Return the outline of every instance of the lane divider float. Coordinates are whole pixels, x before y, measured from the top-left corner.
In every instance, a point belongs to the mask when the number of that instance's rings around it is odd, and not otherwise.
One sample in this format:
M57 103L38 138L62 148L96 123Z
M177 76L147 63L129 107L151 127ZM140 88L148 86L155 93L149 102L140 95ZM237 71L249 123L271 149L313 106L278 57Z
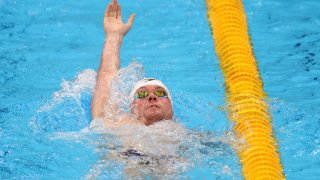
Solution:
M272 131L271 120L271 116L268 112L268 105L264 100L267 96L263 89L263 83L261 79L251 44L244 8L241 0L206 0L208 19L211 26L215 48L225 80L226 95L228 106L229 119L234 122L234 130L238 137L244 139L248 147L237 151L238 155L242 164L242 173L245 179L285 179L282 166L280 162L280 156L277 148L277 144Z

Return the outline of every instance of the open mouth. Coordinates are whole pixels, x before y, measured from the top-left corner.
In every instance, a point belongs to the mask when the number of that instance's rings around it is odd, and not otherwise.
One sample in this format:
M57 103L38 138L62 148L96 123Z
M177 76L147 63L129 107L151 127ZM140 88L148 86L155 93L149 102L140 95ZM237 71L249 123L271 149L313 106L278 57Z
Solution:
M148 109L152 110L156 110L160 108L158 105L150 105Z

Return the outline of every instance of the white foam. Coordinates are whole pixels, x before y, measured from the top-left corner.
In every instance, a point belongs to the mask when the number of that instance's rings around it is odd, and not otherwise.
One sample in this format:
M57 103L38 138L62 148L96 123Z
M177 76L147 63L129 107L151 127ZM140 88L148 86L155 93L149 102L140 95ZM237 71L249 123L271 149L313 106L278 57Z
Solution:
M86 69L78 74L74 80L70 81L62 80L61 86L61 90L57 92L54 93L53 97L53 101L56 102L62 101L65 97L72 97L76 99L79 99L82 92L84 91L88 91L92 92L95 85L96 79L96 73L94 70L90 69Z
M176 120L167 120L156 123L150 126L138 125L131 125L108 129L104 128L102 119L96 119L91 122L89 127L85 128L80 131L68 132L57 132L50 135L50 139L59 139L80 142L88 141L96 146L96 151L101 158L97 163L93 165L89 173L86 177L96 177L105 172L110 172L109 169L115 168L114 163L125 163L126 169L131 169L131 173L150 173L154 175L164 175L173 174L187 171L191 168L204 161L209 161L208 158L223 157L224 152L229 150L219 143L226 144L237 140L231 135L218 135L211 133L198 132L185 128L181 123ZM116 105L120 108L116 111L106 108L106 114L116 120L117 118L130 110L129 94L134 84L145 76L142 65L134 61L126 68L120 70L117 77L112 81L111 90L112 96L106 107ZM61 90L54 93L51 101L39 108L38 113L45 112L50 116L53 108L71 98L79 104L81 104L81 95L85 92L91 94L94 88L96 79L96 71L88 69L79 73L73 80L69 81L63 80L61 84ZM121 153L128 150L133 150L141 152L146 156L140 157L123 157L119 158ZM232 174L230 166L219 162L214 163L221 165L221 170L226 174ZM141 166L140 162L148 161L151 164L147 166ZM31 123L37 127L38 123L36 115L34 119ZM97 133L100 138L96 139L89 136ZM116 175L122 174L119 170L115 170ZM217 141L219 148L213 147ZM50 126L52 122L48 121L46 125ZM63 114L68 112L58 112ZM85 113L80 111L80 115ZM58 116L59 120L62 118ZM85 111L80 107L81 110Z
M120 69L117 74L117 77L112 80L110 94L111 94L110 98L105 107L105 115L110 119L115 119L115 120L123 115L123 113L127 113L130 111L130 107L129 94L134 84L144 77L144 73L143 66L139 63L135 61L134 61L128 65L128 67ZM116 109L112 107L117 107Z
M165 120L167 121L162 121L154 124L150 126L138 125L132 125L124 126L112 129L111 128L109 132L117 136L125 147L130 148L141 151L148 154L157 155L171 155L176 156L176 150L179 145L184 141L188 138L186 129L179 123L169 120Z
M70 81L62 80L61 86L61 90L53 93L52 99L40 107L32 118L29 124L32 129L36 132L42 131L42 129L58 128L62 129L74 126L74 127L81 126L86 123L87 125L85 116L86 112L81 102L81 96L83 93L92 94L93 89L95 85L96 79L96 72L91 69L87 69L78 73L74 79ZM71 103L70 107L67 103ZM56 107L59 110L55 110ZM72 123L78 123L76 124L70 124Z
M124 170L120 169L122 175L127 175L128 177L135 178L145 177L145 175L151 175L154 177L166 177L170 178L175 177L180 173L188 171L197 165L201 165L207 161L211 161L215 169L221 168L215 172L231 176L235 176L234 167L238 165L233 161L229 161L231 164L218 161L222 158L231 160L233 158L230 148L229 142L236 141L232 133L227 134L219 134L199 132L185 128L182 124L176 121L165 120L149 126L139 125L131 125L108 129L108 133L120 141L111 140L109 135L102 144L97 144L98 152L102 152L107 154L101 155L104 159L100 159L97 163L93 165L89 173L86 177L91 177L99 174L98 177L103 176L103 172L115 171L114 166L124 166ZM130 154L130 151L134 153L138 153L138 155ZM129 155L120 155L125 152ZM118 165L112 164L116 162Z
M85 100L81 99L81 96L85 94L91 96L95 86L97 73L91 69L87 69L78 73L73 80L68 81L63 79L61 83L61 89L58 91L53 93L52 99L50 100L39 108L31 120L30 123L31 128L35 131L41 131L41 129L46 129L49 131L55 131L61 129L68 129L68 125L72 128L72 126L79 127L83 126L83 124L87 124L88 119L86 117L90 108L86 103L90 103L87 95ZM106 105L105 114L115 120L124 113L128 113L130 109L129 101L128 99L129 93L133 85L139 80L143 78L144 74L142 65L134 61L125 68L119 70L117 77L111 82L111 92L112 96ZM117 109L108 107L114 107L118 107ZM85 102L85 104L81 103Z

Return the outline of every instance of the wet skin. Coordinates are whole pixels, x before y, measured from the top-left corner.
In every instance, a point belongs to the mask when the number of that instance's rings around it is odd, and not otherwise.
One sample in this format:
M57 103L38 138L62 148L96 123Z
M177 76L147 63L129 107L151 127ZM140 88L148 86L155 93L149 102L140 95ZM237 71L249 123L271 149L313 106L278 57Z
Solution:
M154 93L155 90L160 89L165 90L161 87L152 85L148 85L140 88L136 91L138 92L142 90L148 91L150 94L146 97L142 99L135 99L133 103L132 102L131 112L135 115L138 120L142 122L146 125L150 125L156 122L164 120L171 120L173 115L172 105L170 99L167 97L157 97Z

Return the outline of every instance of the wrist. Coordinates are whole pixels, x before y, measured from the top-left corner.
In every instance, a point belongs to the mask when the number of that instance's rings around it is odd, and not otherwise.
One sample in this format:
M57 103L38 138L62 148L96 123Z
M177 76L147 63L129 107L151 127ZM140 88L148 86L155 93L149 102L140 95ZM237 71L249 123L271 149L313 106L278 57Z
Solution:
M109 33L107 34L106 35L106 39L109 40L107 39L114 40L121 40L121 42L124 36L120 34L116 33Z
M108 34L106 37L105 43L108 45L108 44L111 45L112 45L112 47L117 49L120 48L121 44L122 44L123 36L122 36L118 34Z

